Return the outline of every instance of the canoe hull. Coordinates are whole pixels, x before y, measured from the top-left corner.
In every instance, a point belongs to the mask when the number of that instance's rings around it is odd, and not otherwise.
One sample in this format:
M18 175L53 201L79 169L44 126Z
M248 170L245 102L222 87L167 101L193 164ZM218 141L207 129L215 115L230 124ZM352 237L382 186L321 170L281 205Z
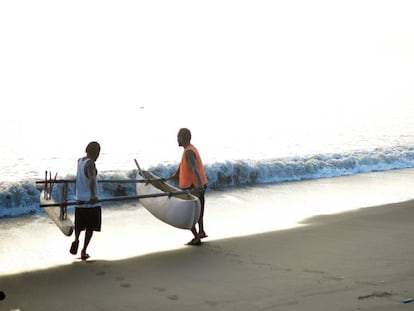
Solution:
M47 214L61 231L62 231L63 234L70 237L74 229L74 225L70 218L66 215L67 216L63 219L62 220L61 213L61 208L58 206L55 206L51 207L45 207L44 209ZM46 199L43 191L42 190L40 197L40 203L43 204L54 204L56 203L52 198L48 199Z
M200 215L200 201L196 196L189 194L158 197L140 199L141 204L153 215L160 220L172 226L183 229L191 229L199 219ZM181 190L160 180L146 183L137 183L137 194L142 195L158 193L173 192L179 191ZM137 179L160 179L157 176L147 171L142 171L143 177L138 172Z

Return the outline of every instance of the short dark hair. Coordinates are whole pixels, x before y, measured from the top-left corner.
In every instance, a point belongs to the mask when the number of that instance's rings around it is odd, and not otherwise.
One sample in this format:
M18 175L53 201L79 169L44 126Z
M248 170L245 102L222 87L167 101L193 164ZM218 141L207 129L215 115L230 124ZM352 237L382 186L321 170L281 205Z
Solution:
M182 128L179 130L179 134L185 141L190 142L191 140L191 131L187 128Z
M99 143L95 141L92 141L87 145L86 150L85 150L87 154L98 155L100 151L101 148Z

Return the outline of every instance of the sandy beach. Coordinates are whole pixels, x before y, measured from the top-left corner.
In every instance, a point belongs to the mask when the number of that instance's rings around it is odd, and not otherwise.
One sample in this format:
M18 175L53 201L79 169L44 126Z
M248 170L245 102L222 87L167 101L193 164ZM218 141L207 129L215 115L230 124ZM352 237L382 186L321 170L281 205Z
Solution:
M340 214L316 217L303 221L304 226L289 229L242 237L217 240L206 239L201 247L189 247L144 255L124 260L91 260L84 262L75 259L70 265L0 277L0 289L7 297L0 302L0 310L150 310L407 310L414 307L402 301L414 296L414 251L412 244L414 213L414 200L406 202L366 208Z

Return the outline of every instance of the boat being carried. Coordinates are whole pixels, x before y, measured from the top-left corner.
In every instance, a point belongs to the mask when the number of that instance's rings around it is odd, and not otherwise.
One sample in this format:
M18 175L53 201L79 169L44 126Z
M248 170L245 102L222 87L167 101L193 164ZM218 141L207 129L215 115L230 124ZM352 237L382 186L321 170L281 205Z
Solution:
M95 202L109 202L131 200L140 200L141 204L153 215L160 220L172 226L183 229L191 229L199 219L201 210L200 201L197 197L191 194L189 190L183 190L168 184L162 179L150 172L141 170L136 160L135 161L138 168L137 178L130 180L98 180L99 183L136 183L137 195L129 196L118 196L100 199ZM48 215L66 236L70 236L74 228L74 224L67 214L67 207L71 205L80 206L91 203L88 201L68 201L68 184L75 183L75 179L57 179L57 174L52 179L51 172L45 171L45 180L36 181L37 184L44 184L44 189L40 195L40 202L39 207L44 208ZM56 202L52 197L52 191L55 184L63 184L60 202Z
M136 185L138 195L157 194L166 194L171 193L176 195L161 195L157 197L143 198L140 199L140 203L153 215L160 220L172 226L183 229L191 229L198 220L200 216L200 200L195 196L187 192L168 184L153 173L139 169L137 175L137 180L143 180L148 182L138 182ZM176 194L181 192L181 194Z

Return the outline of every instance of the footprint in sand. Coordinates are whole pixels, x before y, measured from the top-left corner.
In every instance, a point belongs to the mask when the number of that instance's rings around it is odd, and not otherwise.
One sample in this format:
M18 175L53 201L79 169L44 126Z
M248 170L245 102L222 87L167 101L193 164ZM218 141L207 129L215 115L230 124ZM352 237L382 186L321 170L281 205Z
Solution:
M219 304L217 303L219 302L213 301L208 300L210 301L205 301L206 304L211 307L215 307Z
M179 300L179 296L177 295L169 295L168 298L170 300L175 300L173 301Z
M174 301L179 300L179 296L174 294L170 294L172 295L168 295L167 297L169 300L173 300ZM166 288L160 287L153 287L153 290L160 292L166 292L167 290Z
M306 273L316 274L320 274L322 275L326 273L323 271L315 270L305 269L302 271Z
M118 276L114 279L116 279L116 281L120 281L120 287L125 288L130 288L131 286L131 284L127 282L121 282L122 281L123 281L126 279L122 276Z
M208 247L210 248L210 250L215 254L219 254L223 253L223 251L221 247L217 245L212 245Z

